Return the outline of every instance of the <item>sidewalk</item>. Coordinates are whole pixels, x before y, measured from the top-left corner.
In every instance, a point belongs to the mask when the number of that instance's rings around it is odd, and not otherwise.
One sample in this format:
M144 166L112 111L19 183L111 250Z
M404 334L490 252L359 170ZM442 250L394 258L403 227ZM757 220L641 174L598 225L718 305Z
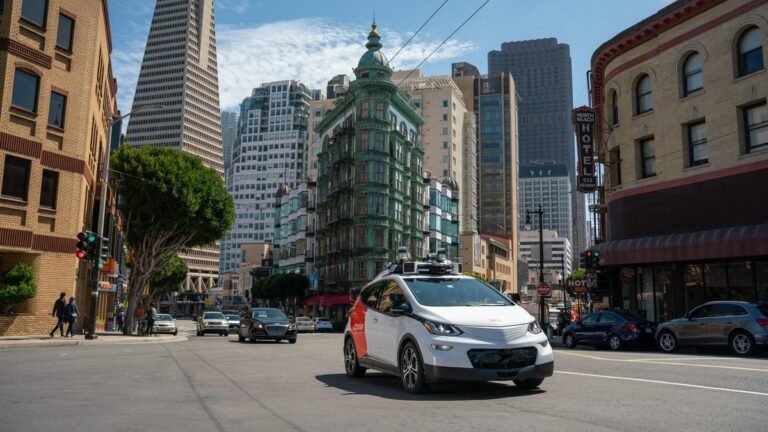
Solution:
M58 333L55 337L43 336L16 336L0 337L0 350L5 349L36 347L53 347L83 345L135 344L138 343L159 343L182 342L189 340L186 335L160 335L151 337L141 336L125 336L119 333L113 332L97 333L98 338L94 340L86 340L84 335L76 335L70 338L59 337Z

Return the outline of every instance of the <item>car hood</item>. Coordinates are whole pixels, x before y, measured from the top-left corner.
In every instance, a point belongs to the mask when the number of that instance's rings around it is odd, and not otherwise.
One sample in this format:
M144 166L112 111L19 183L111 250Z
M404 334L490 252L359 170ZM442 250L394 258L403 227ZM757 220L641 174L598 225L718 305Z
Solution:
M422 307L424 311L418 314L427 319L450 324L461 325L491 327L502 327L515 325L527 324L535 320L528 312L521 307L517 306L469 306L447 307Z

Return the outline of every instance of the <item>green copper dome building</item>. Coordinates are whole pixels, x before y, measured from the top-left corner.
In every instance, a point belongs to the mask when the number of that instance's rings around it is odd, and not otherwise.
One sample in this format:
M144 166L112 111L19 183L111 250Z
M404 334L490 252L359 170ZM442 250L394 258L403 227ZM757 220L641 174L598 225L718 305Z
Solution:
M323 145L318 156L316 266L322 289L328 293L342 293L361 287L381 271L388 261L394 261L399 247L406 247L413 257L425 257L425 221L423 164L424 152L419 139L419 127L424 123L390 79L393 71L381 50L380 36L373 23L365 51L354 71L356 79L351 83L348 93L315 129Z

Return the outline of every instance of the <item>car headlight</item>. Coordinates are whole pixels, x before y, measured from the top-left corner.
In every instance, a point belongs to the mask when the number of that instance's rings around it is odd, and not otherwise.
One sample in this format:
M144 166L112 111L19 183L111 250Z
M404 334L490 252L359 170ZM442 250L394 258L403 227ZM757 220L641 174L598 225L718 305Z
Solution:
M528 328L528 332L535 334L541 333L542 331L541 327L537 321L534 321L529 324Z
M290 330L294 330L296 327L296 325L294 324L289 324L288 329Z
M254 327L258 329L260 329L264 328L263 324L259 323L256 323Z
M209 325L209 322L207 321L203 321L203 325Z
M441 323L437 323L425 320L423 323L424 327L432 334L443 336L457 336L463 333L459 328L451 324Z

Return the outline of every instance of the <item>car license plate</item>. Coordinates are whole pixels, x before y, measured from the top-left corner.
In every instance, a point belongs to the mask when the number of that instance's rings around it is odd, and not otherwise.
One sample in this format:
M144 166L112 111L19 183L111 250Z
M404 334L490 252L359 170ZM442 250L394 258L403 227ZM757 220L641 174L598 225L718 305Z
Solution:
M645 331L645 333L653 333L653 330L650 328L646 328Z

